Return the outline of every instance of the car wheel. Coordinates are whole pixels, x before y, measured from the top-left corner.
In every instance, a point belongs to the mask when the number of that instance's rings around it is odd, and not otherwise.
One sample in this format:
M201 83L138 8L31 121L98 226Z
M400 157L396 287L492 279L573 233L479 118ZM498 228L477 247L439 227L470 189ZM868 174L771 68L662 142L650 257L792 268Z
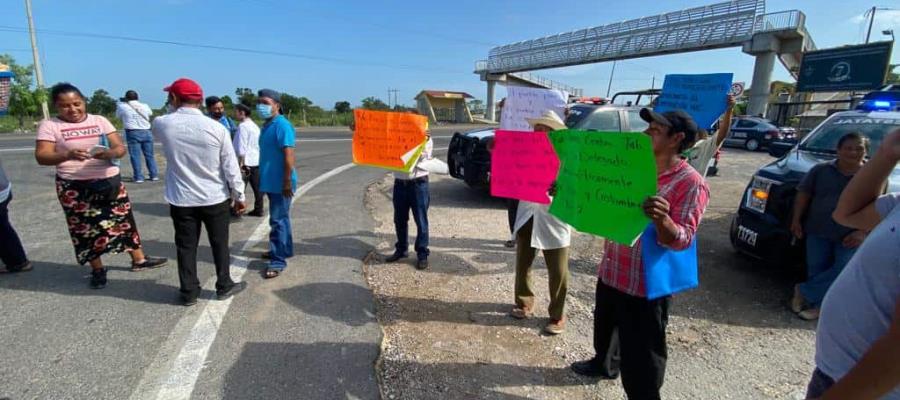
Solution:
M760 147L760 143L758 140L754 139L750 139L745 142L745 146L746 150L751 151L757 151Z

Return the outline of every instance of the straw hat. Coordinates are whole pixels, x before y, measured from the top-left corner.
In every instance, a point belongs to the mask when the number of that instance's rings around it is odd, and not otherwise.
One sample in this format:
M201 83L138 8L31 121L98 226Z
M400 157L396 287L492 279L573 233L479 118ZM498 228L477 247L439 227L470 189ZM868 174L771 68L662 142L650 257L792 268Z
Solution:
M559 130L567 128L562 120L557 113L551 110L547 110L538 118L530 118L525 120L533 127L537 125L544 125L554 130Z

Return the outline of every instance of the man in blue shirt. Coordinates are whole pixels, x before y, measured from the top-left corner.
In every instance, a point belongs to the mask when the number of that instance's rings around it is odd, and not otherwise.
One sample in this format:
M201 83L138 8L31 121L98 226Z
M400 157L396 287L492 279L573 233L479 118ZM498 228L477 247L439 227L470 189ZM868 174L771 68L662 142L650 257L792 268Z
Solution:
M260 175L260 191L266 194L270 205L270 250L267 254L270 261L264 276L268 279L278 277L286 266L286 259L293 256L293 241L290 220L290 205L297 183L297 176L294 167L295 132L293 126L280 112L281 94L269 88L258 91L257 113L266 121L261 130L259 143L260 159L259 171Z
M229 132L232 140L233 140L237 130L237 126L234 121L227 117L223 101L218 96L210 96L205 99L205 103L209 117L222 123Z

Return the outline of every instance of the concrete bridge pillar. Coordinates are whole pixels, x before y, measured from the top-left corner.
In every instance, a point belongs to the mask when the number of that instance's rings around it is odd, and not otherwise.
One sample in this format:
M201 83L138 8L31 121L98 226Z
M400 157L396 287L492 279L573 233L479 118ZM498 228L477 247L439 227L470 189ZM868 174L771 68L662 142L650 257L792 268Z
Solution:
M754 69L749 96L749 102L746 114L755 116L760 115L765 115L767 108L773 69L776 57L776 51L768 51L755 54L755 60Z
M487 90L486 113L485 118L490 121L495 121L495 107L494 105L495 89L497 81L493 80L487 80Z

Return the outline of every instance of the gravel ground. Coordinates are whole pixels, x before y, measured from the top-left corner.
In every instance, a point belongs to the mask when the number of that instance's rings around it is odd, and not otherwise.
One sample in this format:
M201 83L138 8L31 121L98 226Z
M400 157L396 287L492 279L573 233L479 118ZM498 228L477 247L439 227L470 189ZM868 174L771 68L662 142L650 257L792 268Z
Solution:
M520 322L507 316L513 301L514 251L502 246L508 235L504 203L449 177L431 178L431 268L422 272L413 268L414 257L398 264L382 264L379 257L371 257L366 267L367 278L377 300L377 315L385 333L379 369L383 399L623 399L619 381L597 381L575 375L567 368L571 362L591 357L592 315L597 263L601 255L602 240L587 234L574 234L570 265L571 278L567 306L569 321L566 333L552 338L539 333L547 318L547 273L541 257L535 261L536 318ZM728 241L728 228L741 194L754 170L771 159L767 154L728 149L723 156L720 176L709 178L712 198L700 229L701 287L675 297L668 330L669 362L663 394L668 399L801 399L813 365L814 323L798 320L784 305L798 272L768 268L734 254ZM378 223L379 254L390 254L394 243L391 200L392 182L388 177L369 186L365 202Z

